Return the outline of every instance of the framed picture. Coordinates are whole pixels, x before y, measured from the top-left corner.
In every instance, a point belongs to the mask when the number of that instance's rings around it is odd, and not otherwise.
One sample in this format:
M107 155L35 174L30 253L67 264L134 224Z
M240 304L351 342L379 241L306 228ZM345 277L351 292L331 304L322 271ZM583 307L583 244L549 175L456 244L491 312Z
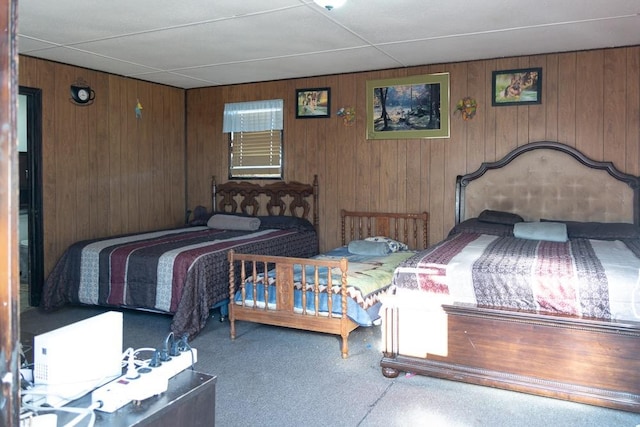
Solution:
M330 117L331 100L330 97L330 88L311 88L309 89L296 89L296 96L297 101L296 112L296 118L326 118Z
M518 69L497 71L493 71L492 76L492 106L499 106L537 104L541 104L542 86L542 68L528 68L526 69Z
M449 73L440 73L402 78L368 81L366 85L367 107L367 139L379 140L388 139L423 138L446 138L450 137L449 116Z

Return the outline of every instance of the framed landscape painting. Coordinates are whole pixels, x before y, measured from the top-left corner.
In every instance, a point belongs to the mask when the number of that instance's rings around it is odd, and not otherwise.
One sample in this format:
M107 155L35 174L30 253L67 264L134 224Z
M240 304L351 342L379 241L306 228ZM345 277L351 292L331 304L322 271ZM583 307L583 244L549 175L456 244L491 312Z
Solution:
M542 92L542 68L528 68L526 69L518 69L497 71L493 71L492 76L492 106L524 105L531 104L540 104Z
M446 138L450 137L449 116L449 73L439 73L402 78L368 81L366 85L367 107L367 139L379 140L388 139L427 138Z

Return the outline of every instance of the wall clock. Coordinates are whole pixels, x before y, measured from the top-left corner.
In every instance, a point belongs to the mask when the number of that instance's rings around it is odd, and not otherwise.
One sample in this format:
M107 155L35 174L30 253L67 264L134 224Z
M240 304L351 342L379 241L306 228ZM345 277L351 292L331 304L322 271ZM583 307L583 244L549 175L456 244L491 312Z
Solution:
M95 93L89 86L85 86L71 85L70 90L71 94L71 98L74 103L81 105L88 105L94 101L95 97Z

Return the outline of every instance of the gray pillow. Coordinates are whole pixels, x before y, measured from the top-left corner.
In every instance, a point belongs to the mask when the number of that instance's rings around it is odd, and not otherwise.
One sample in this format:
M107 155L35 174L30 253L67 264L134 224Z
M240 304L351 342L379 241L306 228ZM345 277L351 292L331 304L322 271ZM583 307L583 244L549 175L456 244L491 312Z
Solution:
M314 226L307 219L293 216L275 215L273 216L258 216L261 222L260 225L260 229L295 229L299 231L315 231Z
M568 240L566 224L554 222L522 222L514 224L513 234L517 238L558 242L565 242Z
M614 223L592 222L566 221L557 221L545 219L541 219L542 222L561 222L566 224L569 238L583 238L600 240L640 239L640 227L630 223Z
M207 225L210 228L228 230L257 231L261 223L259 218L253 217L245 217L233 215L215 214L208 220Z
M483 222L500 224L511 225L525 221L520 215L508 212L499 211L491 210L483 210L478 217L478 220Z
M478 218L470 218L454 226L449 233L449 236L460 233L468 233L483 234L501 236L513 236L513 225L485 222L480 221Z
M388 245L386 242L382 242L362 240L353 240L348 245L348 251L353 254L361 255L378 256L383 256L389 254L390 250Z

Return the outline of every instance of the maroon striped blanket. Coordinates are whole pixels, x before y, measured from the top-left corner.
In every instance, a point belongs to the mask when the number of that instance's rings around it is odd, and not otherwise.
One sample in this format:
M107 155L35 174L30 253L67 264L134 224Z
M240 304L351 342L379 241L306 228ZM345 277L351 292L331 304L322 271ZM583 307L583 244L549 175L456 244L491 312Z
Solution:
M69 247L58 262L44 284L42 306L47 310L58 308L67 303L71 303L143 309L173 314L172 331L177 334L195 335L206 323L211 307L227 299L229 294L229 268L226 256L228 250L233 249L248 253L302 257L309 257L317 254L317 236L315 232L290 229L271 229L252 232L219 230L206 227L191 227L79 242Z
M640 308L632 305L640 303L633 298L640 272L640 243L637 239L608 241L584 239L571 239L565 243L521 239L510 236L500 236L470 233L461 233L452 236L439 244L410 258L399 266L394 273L393 286L399 296L408 290L437 295L438 300L447 303L469 303L489 307L547 313L552 313L602 319L627 320L638 320L634 313L640 312Z

